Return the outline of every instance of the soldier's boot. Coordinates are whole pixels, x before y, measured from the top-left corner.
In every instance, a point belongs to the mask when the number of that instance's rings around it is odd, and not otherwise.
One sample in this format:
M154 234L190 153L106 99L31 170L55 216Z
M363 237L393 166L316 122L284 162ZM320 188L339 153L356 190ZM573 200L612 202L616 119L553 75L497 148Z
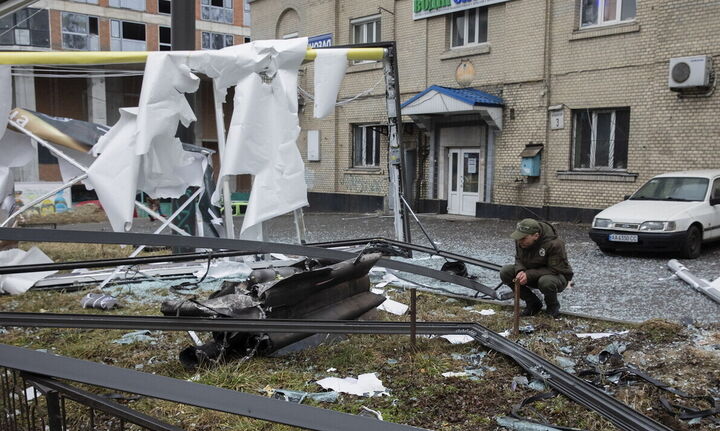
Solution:
M520 286L520 298L524 300L526 304L526 306L520 314L522 316L533 316L539 313L542 309L542 301L526 286Z
M557 297L557 292L553 291L547 291L544 295L546 307L546 313L554 318L558 318L560 314L560 304Z

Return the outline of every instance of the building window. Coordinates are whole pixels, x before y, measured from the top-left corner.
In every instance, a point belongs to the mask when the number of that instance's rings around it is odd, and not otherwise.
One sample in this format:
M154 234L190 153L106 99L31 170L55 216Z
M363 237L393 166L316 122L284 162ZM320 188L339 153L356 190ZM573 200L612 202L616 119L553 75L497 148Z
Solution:
M634 19L636 15L636 0L581 0L581 27L616 24L617 23Z
M140 11L146 11L146 0L110 0L109 5L110 7L130 9Z
M251 42L251 38L246 36L244 38L244 43L249 43Z
M250 27L252 23L251 14L250 0L243 0L243 25Z
M465 47L487 42L488 15L486 6L453 13L450 19L450 44L451 48Z
M605 170L610 169L623 170L627 169L628 148L629 136L630 110L628 108L616 109L582 110L574 111L574 144L573 169Z
M96 17L73 13L62 12L62 44L64 49L89 50L99 50L98 24L98 18Z
M0 45L12 45L25 46L46 47L50 47L49 34L49 17L47 9L26 8L0 18Z
M380 125L353 125L353 167L379 167L380 161L380 134L377 129Z
M381 38L381 27L380 14L352 20L351 19L352 35L352 42L355 44L380 42Z
M145 26L144 24L125 21L111 20L111 50L118 51L146 51L146 39Z
M159 26L159 51L169 51L172 49L171 42L172 42L171 35L171 28L164 26Z
M164 14L171 15L172 9L172 7L171 0L158 0L158 13L160 14Z
M227 34L208 32L202 32L201 37L202 38L201 43L202 49L210 50L211 49L221 49L233 45L233 35Z
M201 11L201 19L204 20L225 23L233 23L233 5L232 0L202 0Z

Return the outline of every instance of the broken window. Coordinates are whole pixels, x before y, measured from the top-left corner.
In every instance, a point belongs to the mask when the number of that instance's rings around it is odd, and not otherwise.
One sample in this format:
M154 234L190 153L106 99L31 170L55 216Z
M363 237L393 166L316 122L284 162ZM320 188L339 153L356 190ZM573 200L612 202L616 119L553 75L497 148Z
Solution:
M206 32L201 32L201 45L202 49L221 49L233 45L233 35L220 33Z
M86 50L99 50L98 24L98 18L96 17L75 13L63 12L62 17L62 40L63 48L67 49Z
M629 108L617 109L583 110L574 111L574 144L573 169L613 169L622 170L627 169L627 162L629 134L629 120L630 112Z
M43 47L49 47L49 18L47 9L26 8L0 18L0 45L13 45Z
M172 7L171 0L158 0L158 13L161 14L166 14L170 15Z
M233 5L232 0L202 0L201 9L201 20L233 24Z
M109 5L110 7L130 9L135 10L142 11L146 11L146 0L110 0Z
M450 19L450 44L451 48L455 48L475 45L487 42L487 32L488 22L487 7L475 8L453 13Z
M111 50L118 51L146 51L146 43L145 24L131 22L127 21L111 20Z
M159 51L171 51L171 28L164 26L159 26Z
M636 15L636 0L581 0L581 27L585 27L599 25L613 24L634 19Z
M355 125L353 128L353 167L379 167L380 161L380 133L376 130L380 125Z

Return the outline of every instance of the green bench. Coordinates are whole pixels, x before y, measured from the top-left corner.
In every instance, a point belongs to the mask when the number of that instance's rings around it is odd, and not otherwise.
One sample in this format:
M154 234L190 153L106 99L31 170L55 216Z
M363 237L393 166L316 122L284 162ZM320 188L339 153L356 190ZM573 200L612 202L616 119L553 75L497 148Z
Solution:
M231 195L231 207L232 215L235 216L244 215L247 207L249 196L249 192L232 192ZM221 211L224 212L224 206L221 206Z

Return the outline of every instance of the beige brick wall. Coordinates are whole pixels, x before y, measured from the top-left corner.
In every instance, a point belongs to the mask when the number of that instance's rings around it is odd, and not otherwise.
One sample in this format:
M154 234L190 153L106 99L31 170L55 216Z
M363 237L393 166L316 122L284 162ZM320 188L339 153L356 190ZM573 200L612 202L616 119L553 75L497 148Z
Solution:
M720 101L718 93L708 97L680 98L667 87L668 61L674 56L711 55L718 69L720 60L720 3L706 0L638 0L635 21L596 29L579 29L579 0L550 0L550 23L546 23L545 1L513 0L488 7L488 45L480 49L450 50L448 40L449 20L446 15L413 21L411 0L376 0L368 2L309 0L270 1L255 0L252 5L254 39L275 38L279 17L288 7L297 11L301 37L333 32L334 45L351 43L351 19L381 13L383 40L397 40L403 101L433 84L456 87L455 70L462 60L469 60L477 71L471 85L504 98L504 127L496 142L493 172L493 203L510 205L602 208L618 201L653 175L672 170L720 167ZM312 102L308 100L300 120L303 130L320 129L322 161L307 163L311 191L383 195L387 190L386 145L380 170L369 173L352 170L350 124L385 121L384 87L382 81L369 97L340 107L326 120L312 120ZM573 110L629 106L631 112L627 171L638 178L620 176L590 181L557 173L571 170ZM350 65L339 97L349 98L373 86L383 76L378 64ZM542 176L529 181L519 176L520 153L528 142L544 142ZM548 130L548 106L563 105L565 129ZM313 65L304 65L301 85L312 93ZM545 56L549 56L550 82L545 82ZM304 157L307 151L304 132L298 145ZM550 24L550 48L546 50L546 24ZM426 177L422 188L430 198ZM421 175L429 175L429 161Z

